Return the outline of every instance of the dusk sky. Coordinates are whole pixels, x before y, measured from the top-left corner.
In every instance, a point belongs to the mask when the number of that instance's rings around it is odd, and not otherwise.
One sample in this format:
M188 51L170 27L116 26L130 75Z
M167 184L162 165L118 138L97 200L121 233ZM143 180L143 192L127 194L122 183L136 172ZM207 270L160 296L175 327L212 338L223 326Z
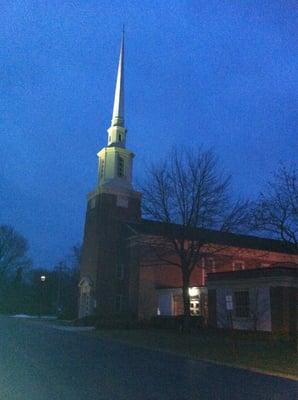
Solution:
M69 253L71 246L82 241L87 192L93 190L97 179L97 153L107 142L107 129L110 124L122 26L124 22L126 34L125 57L125 115L128 132L127 147L135 153L134 180L141 178L145 162L162 158L176 145L212 147L219 156L224 168L233 175L234 191L242 196L254 198L280 163L297 162L298 139L298 5L296 0L218 1L165 0L161 1L52 0L44 1L1 1L0 22L0 64L0 147L0 224L10 224L28 239L35 267L52 267Z

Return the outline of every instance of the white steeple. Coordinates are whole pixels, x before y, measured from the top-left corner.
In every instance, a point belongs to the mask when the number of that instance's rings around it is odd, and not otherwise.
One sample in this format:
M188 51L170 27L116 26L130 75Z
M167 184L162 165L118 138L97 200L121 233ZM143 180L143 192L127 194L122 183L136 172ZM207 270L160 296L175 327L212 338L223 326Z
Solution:
M125 148L126 136L127 131L124 126L124 32L123 30L120 51L119 62L118 66L116 83L114 101L113 112L112 116L111 125L108 131L108 146L117 146Z
M124 30L122 36L117 74L113 111L111 125L108 130L108 145L101 150L98 154L99 160L99 174L98 185L102 188L109 188L115 190L132 190L132 161L134 154L125 148L127 131L124 125Z
M124 32L123 30L120 52L116 84L114 102L113 113L112 117L111 126L119 126L124 127Z

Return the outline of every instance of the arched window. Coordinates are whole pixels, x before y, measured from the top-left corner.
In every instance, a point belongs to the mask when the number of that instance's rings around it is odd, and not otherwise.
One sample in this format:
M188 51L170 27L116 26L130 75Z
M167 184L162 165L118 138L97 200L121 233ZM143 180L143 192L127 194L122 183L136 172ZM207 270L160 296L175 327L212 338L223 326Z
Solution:
M100 177L103 178L104 176L104 171L105 163L104 158L101 158L100 163Z
M124 177L125 175L125 169L124 160L123 158L119 156L118 159L118 176L120 177Z

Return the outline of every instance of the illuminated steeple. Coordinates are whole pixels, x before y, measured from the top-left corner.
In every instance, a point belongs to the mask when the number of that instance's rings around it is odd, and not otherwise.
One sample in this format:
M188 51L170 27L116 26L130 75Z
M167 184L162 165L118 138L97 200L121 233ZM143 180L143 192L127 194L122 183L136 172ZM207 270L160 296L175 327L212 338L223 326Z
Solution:
M109 188L115 190L132 190L132 162L134 155L133 153L126 149L126 136L127 130L124 125L124 33L123 31L122 36L116 82L113 110L111 125L107 131L108 133L108 144L98 153L99 161L99 167L98 186L102 188Z

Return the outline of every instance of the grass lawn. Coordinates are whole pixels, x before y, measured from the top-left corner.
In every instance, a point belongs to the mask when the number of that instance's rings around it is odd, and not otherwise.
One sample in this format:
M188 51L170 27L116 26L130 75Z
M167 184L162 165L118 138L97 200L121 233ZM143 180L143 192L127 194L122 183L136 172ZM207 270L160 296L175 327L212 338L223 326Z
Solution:
M98 337L106 337L136 345L159 350L172 352L190 357L196 359L203 359L232 364L239 367L254 368L269 372L291 375L298 378L298 372L297 355L292 347L286 341L260 340L254 340L246 338L237 338L235 349L234 348L232 339L218 332L212 333L205 331L195 335L190 335L159 329L133 329L129 330L101 329L95 332Z

